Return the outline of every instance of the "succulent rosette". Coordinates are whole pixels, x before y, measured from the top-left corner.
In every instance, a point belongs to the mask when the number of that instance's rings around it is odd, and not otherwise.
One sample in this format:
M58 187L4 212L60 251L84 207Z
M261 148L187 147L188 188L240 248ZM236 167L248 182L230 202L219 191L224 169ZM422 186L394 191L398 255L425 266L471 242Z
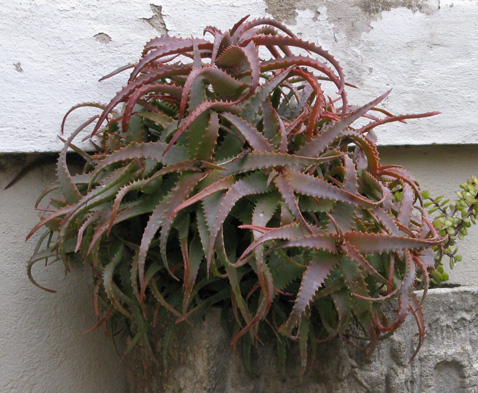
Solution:
M305 365L308 351L320 341L342 335L347 341L363 338L363 346L371 354L379 339L398 328L410 312L416 318L422 343L425 330L421 301L414 293L418 283L426 290L435 265L433 248L443 243L423 208L418 184L409 172L399 166L381 164L372 130L380 124L431 115L435 113L395 116L377 107L389 92L361 107L348 105L343 72L335 58L322 48L298 38L286 27L273 19L242 20L227 32L208 26L204 38L159 37L148 42L138 63L124 67L106 77L131 68L130 80L107 105L80 104L101 107L102 113L86 121L68 139L58 161L58 181L46 189L38 202L55 192L32 234L41 228L45 231L28 267L45 258L61 259L67 267L74 260L90 265L96 285L95 297L101 322L123 319L133 337L131 346L140 340L148 346L147 332L167 310L176 321L196 322L213 305L221 305L234 315L233 344L241 342L246 352L265 335L277 337L280 359L284 358L289 337L298 340ZM72 140L91 123L95 129L87 135L95 145L94 153L82 152ZM72 148L86 161L82 171L73 173L66 162L67 149ZM393 315L384 311L391 306L395 308Z

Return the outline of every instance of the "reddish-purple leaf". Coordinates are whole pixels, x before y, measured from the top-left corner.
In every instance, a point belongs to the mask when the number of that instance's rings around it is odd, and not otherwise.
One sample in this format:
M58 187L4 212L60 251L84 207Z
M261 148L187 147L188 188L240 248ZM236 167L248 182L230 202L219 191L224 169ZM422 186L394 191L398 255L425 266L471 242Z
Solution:
M142 294L144 294L145 289L145 266L148 249L150 244L158 230L169 215L177 206L187 198L200 179L204 175L201 173L195 173L197 174L184 175L178 182L168 198L161 201L150 216L142 237L138 257L138 272ZM170 274L175 277L171 271Z
M168 145L162 142L149 142L145 143L131 144L124 148L116 151L110 154L98 162L95 172L97 175L103 169L112 164L127 160L142 159L151 159L166 165L174 164L179 162L188 160L189 156L185 147L181 146L174 146L170 151L166 153Z
M253 152L255 151L242 155L235 159L224 164L218 163L221 167L225 169L224 175L233 174L237 174L260 169L273 169L279 167L284 167L294 169L301 169L305 167L315 165L335 159L341 156L341 154L331 155L316 158L304 157L289 154L273 152Z
M214 152L217 144L217 140L219 135L219 131L220 125L219 120L218 113L212 110L209 121L208 126L204 129L202 137L198 147L195 153L195 157L199 160L203 160L207 162L212 162L213 160Z
M329 199L349 203L357 206L370 207L377 206L379 203L361 196L352 194L317 177L291 170L289 174L290 183L295 192L301 194L320 198Z
M337 253L336 241L336 237L332 235L327 235L315 234L313 235L308 235L297 238L291 240L287 240L278 244L274 248L274 250L278 249L295 247L308 248L320 250L327 251L331 253Z
M391 90L387 91L387 92L351 113L335 124L328 128L297 151L297 154L305 156L319 156L330 144L334 140L355 121L372 108L380 103L384 99L387 97Z
M403 122L403 120L421 118L434 116L442 113L438 112L434 111L436 112L432 112L417 114L410 114L395 116L391 116L372 122L365 126L358 131L363 134L367 132L380 125L392 122Z
M243 253L238 259L237 263L239 263L253 250L260 245L264 244L266 242L276 240L291 240L308 234L304 227L295 222L276 228L266 228L269 230L266 232L249 245ZM254 227L243 226L241 228L254 230Z
M315 294L338 262L338 259L336 255L325 253L321 253L320 257L311 261L310 262L302 278L301 285L292 311L287 322L279 329L285 334L290 335L292 331L313 299Z
M261 63L261 72L272 71L272 70L281 69L293 66L297 67L301 66L305 66L314 68L321 72L331 79L331 80L337 87L341 91L341 95L344 107L346 107L347 103L345 92L343 89L343 84L332 70L327 66L323 63L315 59L309 57L301 56L286 56L288 57L265 61Z
M283 198L291 212L297 220L299 222L304 226L309 233L313 233L313 232L304 218L299 208L298 202L294 194L294 191L288 179L286 168L284 174L280 174L275 177L273 181L279 192L282 198Z
M403 186L402 196L401 200L399 213L397 218L400 223L406 226L409 226L412 213L413 205L415 201L415 196L412 188L408 183L404 183Z
M211 109L215 110L235 112L239 111L235 106L236 102L211 101L205 101L194 109L182 123L179 127L175 132L168 145L168 146L163 154L166 154L168 151L191 124L195 121L205 112Z
M269 191L267 184L267 180L263 174L257 173L237 181L234 184L227 192L223 198L211 232L207 256L208 272L214 251L214 244L224 222L228 216L231 210L240 199L246 196L251 195L263 194Z
M385 229L388 233L395 236L399 236L399 230L394 220L394 218L383 209L379 207L378 207L370 211L377 220Z
M233 176L222 178L215 182L211 184L188 199L179 204L170 214L169 218L176 214L183 209L217 192L224 190L229 189L235 184L235 180Z
M391 252L406 250L415 250L424 249L441 243L442 239L428 239L410 238L397 236L393 236L381 234L375 234L360 232L349 232L344 234L345 240L353 245L360 252L364 254Z
M128 83L122 90L121 89L105 108L100 116L90 137L96 135L102 124L107 117L118 104L127 100L135 91L143 86L150 84L167 77L171 77L179 75L187 75L191 69L191 64L186 65L163 65L158 69L145 74Z
M173 42L180 42L184 39L180 37L169 36L165 35L163 36L157 37L152 39L148 42L145 45L143 51L143 56L148 52L151 50L159 48L159 47L167 45Z
M261 18L255 19L246 23L243 23L247 17L245 17L231 29L231 34L234 40L237 41L241 39L243 34L249 30L250 30L257 26L262 25L268 25L277 27L280 30L292 37L295 37L295 34L288 28L285 25L274 19L265 17Z
M369 137L358 132L350 129L349 129L341 133L342 140L350 143L350 138L355 145L359 145L360 149L358 152L358 156L356 160L356 164L359 169L365 169L375 176L377 174L379 163L379 154L375 143L371 141Z
M147 64L160 58L169 55L178 53L181 54L193 50L193 43L195 42L200 49L212 49L212 44L206 40L200 39L174 39L154 48L153 46L149 46L150 52L145 54L137 64L134 69L130 76L130 83L140 73Z
M273 146L269 142L265 136L257 130L254 126L250 124L245 121L240 117L231 113L222 113L221 116L227 120L245 137L247 141L254 150L259 152L266 151L270 152L274 150Z
M269 81L265 84L259 87L251 98L247 100L243 108L241 115L245 120L251 123L254 121L255 116L260 109L262 104L278 86L288 78L290 73L291 67L289 67L275 76Z
M194 68L189 74L183 87L178 118L179 123L183 117L186 107L187 101L190 95L192 84L199 79L202 80L207 79L213 87L215 92L223 98L228 98L236 96L241 90L245 88L245 84L237 80L225 72L211 65L201 68Z
M127 132L131 116L133 112L135 106L140 98L149 93L156 92L166 93L172 97L178 98L182 96L181 95L182 90L180 87L163 84L150 84L137 89L133 94L132 93L129 97L124 108L122 118L122 131Z
M416 295L413 291L410 298L410 308L416 320L419 332L419 341L416 349L413 355L409 361L412 362L416 356L423 343L425 337L426 327L425 318L423 310L421 304Z
M60 188L66 199L67 203L72 204L77 202L82 197L76 185L73 181L67 165L66 158L69 146L75 137L91 123L99 117L97 116L93 116L79 126L71 135L67 140L60 154L57 165L57 172L58 180Z
M350 243L344 242L340 248L340 252L341 250L363 270L376 278L380 281L384 283L390 284L390 282L377 271L358 250Z

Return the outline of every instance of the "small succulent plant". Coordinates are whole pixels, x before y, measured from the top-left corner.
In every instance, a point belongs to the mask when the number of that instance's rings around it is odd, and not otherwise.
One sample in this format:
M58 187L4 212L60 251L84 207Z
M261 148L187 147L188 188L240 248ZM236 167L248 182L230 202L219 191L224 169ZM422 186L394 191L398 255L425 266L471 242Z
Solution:
M107 105L88 103L77 105L99 107L103 112L83 123L66 141L58 161L58 180L41 194L39 202L55 192L30 235L41 229L45 230L28 265L29 276L33 265L42 259L62 260L66 267L75 260L90 266L96 284L95 299L100 323L124 320L133 338L130 347L141 340L148 347L147 331L168 311L177 322L196 323L211 306L222 305L234 315L232 343L242 345L247 362L250 350L265 334L277 338L279 358L284 360L289 337L299 342L303 371L317 342L341 336L348 341L364 340L363 348L371 354L379 340L397 329L411 312L415 318L420 332L418 350L426 332L420 299L413 293L419 284L426 291L435 267L433 247L439 249L445 240L429 220L417 182L403 167L380 164L373 128L386 123L435 115L431 113L395 116L377 107L389 92L360 107L348 104L344 76L338 62L323 48L297 38L287 27L272 19L242 20L227 32L208 26L204 38L159 37L148 42L137 64L124 67L107 76L132 68L129 81ZM73 139L93 123L87 137L94 145L94 153L86 153L73 144ZM70 147L85 160L83 171L72 173L65 159ZM396 312L392 318L384 310L392 304Z
M424 206L433 218L432 223L442 237L448 236L446 242L439 247L434 247L437 270L432 273L431 285L439 285L443 282L448 281L449 277L445 271L442 264L442 258L445 257L449 260L449 267L453 270L455 262L461 262L462 256L458 254L457 240L463 240L468 233L468 228L477 223L478 217L478 180L474 175L468 181L460 185L460 191L457 192L457 199L453 201L446 199L441 195L436 197L432 197L429 191L423 191L422 195L425 201Z

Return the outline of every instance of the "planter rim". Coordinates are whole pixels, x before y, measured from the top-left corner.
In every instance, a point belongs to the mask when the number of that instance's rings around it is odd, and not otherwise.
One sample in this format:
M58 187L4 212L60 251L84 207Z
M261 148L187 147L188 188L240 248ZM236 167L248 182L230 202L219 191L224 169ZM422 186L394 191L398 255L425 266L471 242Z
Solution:
M427 296L434 295L448 294L458 292L470 293L474 293L474 292L478 293L478 286L462 285L460 285L460 286L448 288L432 288L428 289ZM416 290L418 291L414 291L417 295L422 296L423 294L423 290Z

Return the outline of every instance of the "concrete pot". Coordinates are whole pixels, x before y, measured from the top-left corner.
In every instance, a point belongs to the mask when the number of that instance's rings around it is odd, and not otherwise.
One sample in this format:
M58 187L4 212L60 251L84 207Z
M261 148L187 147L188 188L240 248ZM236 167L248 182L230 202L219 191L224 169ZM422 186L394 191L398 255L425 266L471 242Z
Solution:
M193 328L185 324L178 326L171 342L168 369L154 363L138 347L127 360L127 376L131 393L197 393L341 393L345 392L366 393L478 393L478 287L459 287L458 288L434 289L429 291L424 307L427 320L427 338L414 362L408 363L418 343L418 333L413 316L409 317L404 325L389 339L381 342L371 358L366 359L364 352L354 349L340 339L319 345L317 361L310 373L302 378L298 377L299 353L293 353L287 364L288 375L286 379L280 374L274 345L266 343L259 351L254 361L255 375L248 374L239 355L235 356L230 346L230 338L220 324L220 314L217 309L209 313L203 323ZM153 342L157 343L155 351L161 352L164 330L160 329L153 333Z

